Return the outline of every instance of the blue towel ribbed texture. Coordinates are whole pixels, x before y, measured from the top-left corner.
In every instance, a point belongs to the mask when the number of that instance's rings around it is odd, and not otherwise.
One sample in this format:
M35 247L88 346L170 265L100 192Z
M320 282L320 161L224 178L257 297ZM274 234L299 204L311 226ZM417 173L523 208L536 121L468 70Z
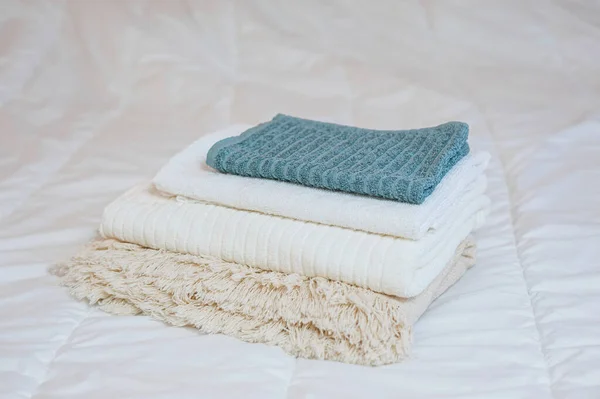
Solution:
M468 139L468 125L461 122L450 122L434 127L410 130L372 130L304 119L279 114L270 121L256 126L237 136L218 141L209 151L207 158L208 165L221 172L250 177L280 180L303 185L391 199L411 203L420 204L429 196L446 173L463 157L469 152Z

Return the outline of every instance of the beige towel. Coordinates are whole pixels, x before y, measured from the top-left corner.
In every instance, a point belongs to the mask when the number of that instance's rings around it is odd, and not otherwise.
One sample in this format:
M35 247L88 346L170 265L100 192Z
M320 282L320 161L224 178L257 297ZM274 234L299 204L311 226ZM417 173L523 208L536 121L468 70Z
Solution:
M475 247L471 239L465 240L458 248L454 258L437 278L418 296L406 299L376 293L367 289L320 277L310 277L263 270L211 258L150 249L109 239L93 241L79 254L68 261L53 268L53 273L61 277L63 285L67 286L74 297L91 303L110 313L121 315L145 314L175 326L194 326L204 333L223 333L246 341L276 345L293 356L375 366L397 362L407 356L412 336L412 326L434 299L455 283L474 262Z

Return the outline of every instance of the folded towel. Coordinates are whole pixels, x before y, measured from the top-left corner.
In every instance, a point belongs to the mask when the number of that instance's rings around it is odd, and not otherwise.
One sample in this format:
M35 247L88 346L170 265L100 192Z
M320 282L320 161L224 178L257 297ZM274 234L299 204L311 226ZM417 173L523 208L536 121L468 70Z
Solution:
M145 249L136 245L110 240L101 240L92 243L83 251L69 261L52 269L75 298L91 302L109 313L124 315L146 314L174 326L193 326L206 333L223 333L248 342L259 342L278 346L293 356L329 360L375 366L399 361L407 355L412 337L412 326L433 301L460 278L468 267L473 266L475 248L470 240L465 241L440 275L419 296L409 299L402 299L380 294L350 285L321 278L309 278L298 275L264 271L246 266L224 262L216 259Z
M420 205L372 197L303 186L274 180L252 178L221 173L207 166L206 153L217 141L239 134L252 126L246 125L235 125L226 129L203 137L175 156L159 171L152 181L160 191L244 210L249 210L301 220L405 238L420 239L428 232L448 223L456 217L458 201L465 196L472 197L481 195L486 187L486 180L483 173L491 157L487 153L469 154L459 161L441 181L431 195Z
M417 296L436 277L453 255L457 247L471 231L482 223L490 200L485 196L480 196L468 202L462 201L457 205L461 211L453 222L417 241L374 234L229 208L180 198L176 200L164 196L147 183L135 187L107 206L102 219L100 231L103 236L137 244L147 247L197 255L206 255L267 270L296 273L312 277L325 277L401 297Z
M250 129L239 136L225 139L215 144L207 154L207 164L222 172L245 176L280 180L308 186L361 194L418 204L422 203L432 192L447 172L463 157L469 152L468 139L468 125L460 122L451 122L429 128L398 131L365 129L303 119L279 114L270 121Z

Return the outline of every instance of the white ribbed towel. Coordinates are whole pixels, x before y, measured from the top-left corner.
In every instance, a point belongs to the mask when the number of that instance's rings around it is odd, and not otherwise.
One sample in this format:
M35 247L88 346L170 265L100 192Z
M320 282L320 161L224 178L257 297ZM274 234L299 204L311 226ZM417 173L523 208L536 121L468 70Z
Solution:
M451 259L458 246L472 230L482 223L489 205L489 200L484 194L468 200L462 199L456 205L460 210L453 221L417 241L380 235L236 209L190 200L167 198L149 184L143 184L133 188L105 208L100 231L103 236L152 248L192 254L214 256L224 260L268 270L305 275L311 277L325 277L401 297L411 297L419 294L429 285Z
M486 181L483 173L489 161L489 154L483 153L466 156L448 173L424 203L419 205L309 187L273 180L252 178L221 173L206 165L206 154L214 143L224 138L237 135L251 126L245 125L236 125L201 138L175 156L159 171L153 182L159 190L172 194L244 210L251 210L273 215L369 232L413 239L423 238L426 233L452 221L456 216L456 204L464 195L480 195L485 191Z

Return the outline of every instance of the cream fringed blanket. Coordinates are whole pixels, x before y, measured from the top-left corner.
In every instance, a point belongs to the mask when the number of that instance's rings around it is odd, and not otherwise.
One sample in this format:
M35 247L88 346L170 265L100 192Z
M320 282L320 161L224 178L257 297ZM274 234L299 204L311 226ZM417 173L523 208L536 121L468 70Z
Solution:
M76 298L89 301L107 312L119 315L145 314L175 326L194 326L204 333L223 333L245 341L277 345L290 354L298 357L329 360L373 366L396 362L406 357L410 345L413 325L435 298L455 283L474 262L475 247L471 239L465 240L457 250L454 258L437 278L418 296L406 299L376 293L367 289L319 277L310 277L263 270L206 257L143 248L137 245L108 239L91 242L82 252L52 270Z

